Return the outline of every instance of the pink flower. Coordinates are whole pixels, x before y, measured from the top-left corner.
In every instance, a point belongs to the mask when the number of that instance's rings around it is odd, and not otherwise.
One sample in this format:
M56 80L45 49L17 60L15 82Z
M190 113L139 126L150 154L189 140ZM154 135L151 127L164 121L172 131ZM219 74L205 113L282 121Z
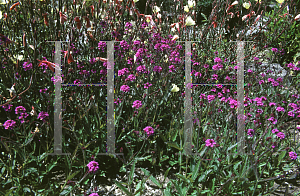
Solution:
M175 71L175 67L176 66L172 65L170 66L169 67L170 70L168 71L171 72Z
M133 81L137 78L132 74L131 74L124 80L126 81L130 81L128 80Z
M129 92L130 91L130 87L127 85L122 85L120 89L121 91L125 92Z
M49 115L47 112L41 111L38 115L38 119L43 120L44 123L45 121L45 119L50 116Z
M209 103L216 98L215 97L214 95L208 95L207 98L209 102Z
M89 168L89 172L94 172L94 173L99 169L98 165L99 166L98 162L92 161L88 163L87 166Z
M284 108L282 107L277 107L277 109L275 109L279 112L281 111L285 112Z
M141 101L137 100L136 99L133 103L133 106L131 107L138 109L141 107L142 107L142 105Z
M280 131L278 129L274 129L273 128L272 133L276 133Z
M254 133L254 130L252 129L248 129L247 135L248 135L252 137Z
M16 122L13 120L8 120L2 125L6 128L4 129L12 129L16 126Z
M217 57L214 59L215 64L216 63L222 63L222 62L221 58Z
M268 104L270 105L268 106L276 106L276 103L272 102Z
M289 151L289 155L292 160L298 159L297 158L297 154L296 153L291 151L290 153Z
M275 135L281 139L284 139L285 138L285 134L281 132L280 132Z
M153 71L158 72L160 73L162 70L161 66L154 66Z
M208 139L207 138L206 143L207 148L208 146L213 147L215 147L213 146L217 143L212 139Z
M152 84L149 84L148 81L145 85L144 83L144 88L148 89L151 85L152 87Z
M144 132L146 132L148 136L154 134L153 128L150 126L145 127L144 130L143 128Z

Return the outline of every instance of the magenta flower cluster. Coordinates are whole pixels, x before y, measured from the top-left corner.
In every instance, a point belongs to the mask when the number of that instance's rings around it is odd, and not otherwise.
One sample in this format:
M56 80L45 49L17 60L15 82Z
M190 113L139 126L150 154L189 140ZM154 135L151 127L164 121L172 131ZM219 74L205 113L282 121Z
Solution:
M16 106L15 113L15 114L19 114L21 116L17 117L21 120L21 123L24 123L25 122L25 118L29 117L28 116L27 112L26 114L26 109L22 106L18 106L17 108Z
M146 132L148 136L154 134L154 131L152 127L150 126L148 126L143 129L144 131L145 132Z
M4 129L12 129L16 126L16 122L13 120L8 120L2 125L6 128Z
M89 172L94 172L94 173L99 169L98 165L99 166L98 162L94 161L92 161L88 163L87 166L89 170Z
M38 114L38 119L43 120L41 121L45 122L47 117L49 117L49 114L46 112L43 111Z
M133 103L133 106L131 107L138 109L141 107L142 107L142 105L141 101L137 100L136 99Z
M215 139L207 139L205 142L207 147L214 147L216 144L217 143L213 140Z

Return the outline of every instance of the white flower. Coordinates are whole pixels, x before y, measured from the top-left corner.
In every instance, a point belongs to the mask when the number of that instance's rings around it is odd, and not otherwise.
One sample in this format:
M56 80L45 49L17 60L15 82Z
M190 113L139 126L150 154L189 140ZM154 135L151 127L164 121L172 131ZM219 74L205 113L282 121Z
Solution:
M248 15L244 15L242 18L242 21L246 20L248 17Z
M156 13L160 11L160 8L156 6L154 6L154 12Z
M0 4L7 4L9 2L6 0L0 0Z
M176 40L180 37L178 35L174 35L174 38L173 36L172 41L175 40Z
M188 3L189 8L193 8L191 7L195 6L195 1L193 1L189 0Z
M238 1L234 1L231 5L231 6L239 4L238 3Z
M295 18L295 20L299 20L300 18L300 14L298 14Z
M243 7L246 9L249 9L250 7L250 3L245 3L247 2L243 3Z
M189 15L186 20L186 26L190 26L195 25L195 22Z
M0 19L2 19L2 12L0 10Z
M178 92L179 90L180 89L176 86L178 85L172 84L173 88L172 88L171 92Z
M189 12L189 8L187 4L185 7L184 5L184 10L185 12Z
M284 1L285 0L275 0L279 3L282 4Z
M158 18L161 18L161 14L159 12L157 15Z
M256 2L259 1L257 2L261 3L261 0L255 0Z
M171 28L172 33L173 32L176 31L175 27Z
M134 3L138 2L140 0L133 0Z

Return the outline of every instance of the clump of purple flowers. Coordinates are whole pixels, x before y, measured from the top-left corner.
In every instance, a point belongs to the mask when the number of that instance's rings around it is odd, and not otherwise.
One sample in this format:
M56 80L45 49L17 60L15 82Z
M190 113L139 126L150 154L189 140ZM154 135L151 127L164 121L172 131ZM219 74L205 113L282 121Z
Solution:
M24 62L23 65L24 70L27 71L31 69L32 69L32 63L26 62Z
M94 173L99 169L98 165L99 166L98 162L94 161L92 161L88 163L87 166L89 170L89 172L94 172Z
M205 141L207 147L208 146L213 147L217 144L216 143L213 139L208 139Z
M6 128L4 129L12 129L16 126L16 122L13 120L8 120L2 125Z
M46 112L43 111L38 114L38 119L43 120L43 122L45 122L47 117L49 117L49 114Z
M154 134L153 128L150 126L145 127L144 130L143 128L144 132L146 132L148 136Z
M131 107L138 109L141 107L142 107L142 105L141 101L137 100L136 99L133 103L133 106Z

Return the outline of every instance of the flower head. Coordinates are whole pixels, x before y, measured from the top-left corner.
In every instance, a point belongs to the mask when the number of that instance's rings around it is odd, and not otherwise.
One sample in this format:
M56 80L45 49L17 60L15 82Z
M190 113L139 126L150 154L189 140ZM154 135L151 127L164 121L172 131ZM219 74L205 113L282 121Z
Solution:
M41 111L38 115L38 119L43 120L44 123L45 121L45 119L50 116L49 115L47 112Z
M284 1L285 0L275 0L279 3L282 4Z
M89 168L89 172L94 172L94 173L99 169L98 165L99 166L98 162L94 161L92 161L88 163L87 166Z
M296 153L291 151L290 153L289 151L289 155L292 160L298 159L297 158L297 154Z
M186 20L186 26L191 26L195 25L195 22L189 15Z
M173 84L172 83L173 87L171 90L171 92L178 92L179 91L179 87L178 89L177 85Z
M195 1L193 1L189 0L188 3L189 8L191 8L195 6Z
M207 139L206 142L206 146L215 147L213 146L217 143L212 139Z
M245 9L249 9L251 5L250 3L245 2L244 4L243 2L243 6Z
M150 135L154 134L153 128L150 126L145 127L143 130L145 130L143 131L147 133L147 135Z
M187 4L185 7L184 5L184 10L185 12L189 12L189 8Z

